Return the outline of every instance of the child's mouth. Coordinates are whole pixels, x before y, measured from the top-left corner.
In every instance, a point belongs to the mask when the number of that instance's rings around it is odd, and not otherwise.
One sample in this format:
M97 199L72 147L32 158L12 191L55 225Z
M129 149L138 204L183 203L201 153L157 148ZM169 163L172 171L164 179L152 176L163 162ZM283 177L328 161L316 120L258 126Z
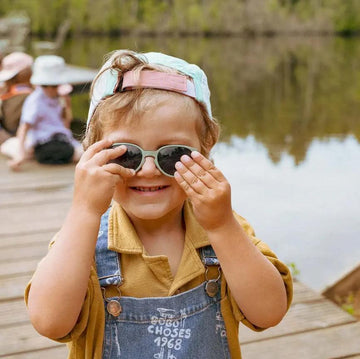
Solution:
M131 187L131 189L142 192L155 192L166 188L169 186L155 186L153 187Z

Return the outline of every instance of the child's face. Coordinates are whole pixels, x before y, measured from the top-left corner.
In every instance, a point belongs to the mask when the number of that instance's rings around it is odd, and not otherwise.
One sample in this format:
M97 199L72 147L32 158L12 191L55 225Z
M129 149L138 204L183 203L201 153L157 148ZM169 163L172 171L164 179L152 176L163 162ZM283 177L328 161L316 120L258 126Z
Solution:
M194 147L200 150L200 143L195 124L199 121L200 112L195 104L191 104L190 108L176 98L172 96L170 101L163 101L153 106L142 114L136 124L130 125L119 122L119 126L112 131L104 134L104 137L114 142L120 142L133 143L139 146L144 150L155 150L165 145L178 144ZM141 169L131 178L118 185L115 191L114 198L124 209L131 219L152 220L162 220L173 215L178 216L181 211L186 195L177 183L175 179L164 175L158 170L152 157L147 157Z
M52 86L42 86L44 92L47 96L51 98L55 98L58 97L58 86L56 85Z

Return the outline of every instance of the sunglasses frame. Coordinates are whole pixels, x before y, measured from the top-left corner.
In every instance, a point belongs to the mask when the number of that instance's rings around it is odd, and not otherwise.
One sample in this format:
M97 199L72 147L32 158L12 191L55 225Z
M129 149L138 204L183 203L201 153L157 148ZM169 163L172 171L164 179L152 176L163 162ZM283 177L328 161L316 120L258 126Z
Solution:
M122 145L126 146L128 145L133 146L139 149L142 155L142 158L140 163L136 169L134 169L136 173L137 172L141 169L145 161L146 157L153 157L156 166L159 171L166 176L170 177L174 177L174 175L171 175L165 172L161 167L158 161L158 155L161 150L165 148L174 147L180 147L185 148L191 151L197 151L197 149L196 148L184 145L180 145L174 144L161 146L161 147L154 151L148 151L144 150L139 146L135 144L131 143L114 143L111 147L111 148L115 148L120 146Z

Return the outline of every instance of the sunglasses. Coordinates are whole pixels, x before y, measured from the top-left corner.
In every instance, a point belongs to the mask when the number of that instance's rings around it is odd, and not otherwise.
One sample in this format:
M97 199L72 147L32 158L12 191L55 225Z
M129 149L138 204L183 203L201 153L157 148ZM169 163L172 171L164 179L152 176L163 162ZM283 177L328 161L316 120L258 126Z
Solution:
M183 145L166 145L161 147L155 151L146 151L134 144L126 143L114 143L110 148L115 148L122 145L127 146L127 151L122 155L110 161L110 163L114 163L123 166L123 167L133 169L137 172L143 166L146 157L153 157L156 165L162 174L170 177L174 177L174 173L176 172L175 165L184 154L190 156L192 151L198 150L195 148Z

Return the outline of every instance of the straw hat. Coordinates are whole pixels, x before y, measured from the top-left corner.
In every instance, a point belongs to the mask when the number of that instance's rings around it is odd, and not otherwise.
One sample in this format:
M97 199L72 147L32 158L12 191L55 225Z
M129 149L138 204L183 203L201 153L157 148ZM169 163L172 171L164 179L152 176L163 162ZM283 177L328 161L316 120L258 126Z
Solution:
M34 85L54 86L59 85L70 83L76 74L76 70L73 68L65 64L65 61L62 57L54 55L44 55L36 58L33 67L33 74L30 80L30 82Z
M33 62L32 56L22 52L14 52L4 57L1 63L0 82L3 82L11 79L17 75L18 73L27 68L32 66Z

